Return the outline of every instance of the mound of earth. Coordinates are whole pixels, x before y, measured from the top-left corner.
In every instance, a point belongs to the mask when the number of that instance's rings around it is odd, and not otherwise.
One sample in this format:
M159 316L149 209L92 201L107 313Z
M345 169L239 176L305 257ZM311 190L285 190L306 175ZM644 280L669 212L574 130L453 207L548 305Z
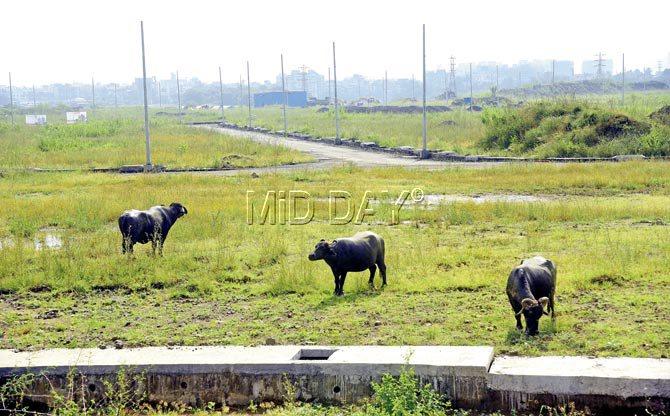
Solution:
M652 113L651 113L649 117L653 120L666 125L670 125L670 105L666 105L658 110Z
M406 114L414 114L423 112L422 106L411 105L409 106L389 106L379 105L377 106L347 106L345 111L352 113L383 113ZM430 105L425 107L427 112L446 112L451 110L450 106Z
M627 115L607 109L595 107L582 103L536 102L516 110L509 110L503 113L488 112L483 115L483 122L486 128L486 138L480 143L484 148L505 150L517 153L535 153L541 156L552 157L596 156L610 157L619 154L629 154L640 153L640 138L651 131L651 124L637 120Z

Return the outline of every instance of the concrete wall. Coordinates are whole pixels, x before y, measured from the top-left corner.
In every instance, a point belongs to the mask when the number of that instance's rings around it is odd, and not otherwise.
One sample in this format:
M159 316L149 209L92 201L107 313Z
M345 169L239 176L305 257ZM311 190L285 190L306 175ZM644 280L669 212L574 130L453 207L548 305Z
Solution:
M573 402L580 408L625 413L648 409L658 412L670 410L670 360L618 358L598 359L575 357L494 357L492 347L401 347L363 346L331 347L269 346L265 347L190 347L168 348L157 347L121 350L79 349L62 349L27 352L0 351L0 382L26 372L41 374L31 386L32 405L49 405L51 385L64 390L68 383L67 378L73 368L77 369L75 385L82 387L77 392L91 398L103 397L106 381L114 381L121 370L143 374L129 386L151 402L181 402L194 406L203 406L209 402L245 407L251 401L282 401L286 396L286 382L294 387L296 399L329 403L353 403L372 394L370 383L379 380L384 373L398 374L405 365L413 367L422 384L428 384L449 398L455 406L474 409L507 410L537 410L542 404L561 405Z

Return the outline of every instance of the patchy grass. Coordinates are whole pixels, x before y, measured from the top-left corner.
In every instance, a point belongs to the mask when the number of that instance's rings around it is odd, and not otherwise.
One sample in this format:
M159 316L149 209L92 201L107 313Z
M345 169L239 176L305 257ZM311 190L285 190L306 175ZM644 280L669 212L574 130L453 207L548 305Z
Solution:
M0 168L8 169L39 168L68 168L72 169L116 167L131 164L143 164L145 160L145 145L143 123L136 113L128 108L115 115L112 109L89 112L89 123L69 125L57 121L46 126L0 125L0 145L4 149L0 156ZM232 137L201 129L195 129L179 124L176 120L154 117L151 123L152 160L156 164L161 164L171 168L207 167L212 168L254 167L297 163L313 160L310 156L279 146L271 146L257 143L245 138Z
M562 354L664 356L670 347L670 257L670 238L666 228L670 220L670 177L666 164L658 161L614 164L568 165L510 165L481 169L450 168L440 171L344 168L328 171L223 177L199 175L9 174L0 179L3 214L0 218L0 323L2 348L93 347L121 338L129 346L176 344L259 345L271 338L280 343L325 344L495 345L497 351L514 354ZM517 333L504 290L508 272L522 257L543 254L558 264L557 325L543 318L540 336L528 339ZM308 262L307 255L318 240L350 235L368 228L386 238L389 286L383 290L367 290L367 272L348 275L343 298L332 297L332 275L324 262ZM417 187L429 194L465 194L499 193L552 196L541 202L456 202L427 209L413 205L401 209L399 225L390 225L391 207L386 203L372 205L376 213L359 224L329 225L327 198L329 190L348 190L357 209L366 190L381 199ZM181 201L190 211L171 231L162 259L149 256L150 247L139 246L134 257L122 257L116 219L123 210ZM315 199L314 220L308 225L248 225L246 221L246 194L252 190L258 216L266 190L307 190ZM63 240L63 249L33 250L31 240L43 238L45 233L57 233Z

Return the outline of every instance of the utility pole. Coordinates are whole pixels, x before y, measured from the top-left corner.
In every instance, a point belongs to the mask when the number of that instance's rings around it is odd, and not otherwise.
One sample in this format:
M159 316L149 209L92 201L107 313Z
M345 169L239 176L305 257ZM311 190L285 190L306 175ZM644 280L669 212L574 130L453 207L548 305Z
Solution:
M240 73L239 81L240 93L239 98L239 102L240 112L242 112L243 100L243 83L242 76Z
M425 23L422 26L422 40L423 38L422 46L422 63L423 61L422 70L422 146L421 159L427 159L429 156L427 149L427 127L426 104L426 44L425 27Z
M161 88L160 81L157 82L158 94L159 104L159 108L162 108L162 93Z
M115 108L118 108L117 93L117 83L114 83L114 104Z
M284 65L283 60L283 54L280 55L281 63L282 88L283 96L283 110L284 132L284 137L288 136L287 135L287 114L286 109L287 105L288 97L285 85Z
M33 83L32 87L33 97L33 108L36 108L36 97L35 86Z
M496 93L498 92L499 88L499 66L497 63L496 68Z
M452 55L450 58L450 79L452 91L454 95L455 98L456 96L456 84L455 63L455 57Z
M252 127L252 122L251 103L251 98L250 77L250 72L249 61L247 61L247 78L248 108L248 127Z
M95 84L93 76L92 79L91 85L92 91L92 108L95 108Z
M470 111L473 111L474 100L473 97L473 88L472 69L472 63L470 63L469 66L469 72L470 92Z
M415 78L413 73L412 76L412 100L414 101L416 100L415 95Z
M143 21L141 21L141 34L142 56L143 84L144 112L144 123L145 137L146 159L145 171L151 171L152 169L151 151L150 144L149 119L148 110L147 85L146 84L146 72L145 53L144 38Z
M11 72L9 72L9 83L10 103L10 113L11 123L13 127L14 125L14 117L13 98L13 94L12 83Z
M387 71L385 71L384 88L384 101L386 106L388 106L388 82Z
M448 77L446 69L445 70L444 82L445 94L444 92L445 97L445 101L448 101Z
M622 81L621 100L621 105L623 106L625 102L625 54L622 54Z
M223 88L222 77L221 66L218 67L219 73L220 94L221 118L221 117L222 122L225 122L224 103Z
M334 88L335 110L335 121L336 133L335 144L341 144L340 136L339 115L339 106L337 94L337 87L336 64L336 55L335 42L332 43L333 49L333 70Z
M177 69L176 74L177 93L178 103L178 111L180 125L182 122L182 113L181 100L180 89L179 74Z
M332 102L331 87L331 76L330 67L328 67L328 98L329 102Z

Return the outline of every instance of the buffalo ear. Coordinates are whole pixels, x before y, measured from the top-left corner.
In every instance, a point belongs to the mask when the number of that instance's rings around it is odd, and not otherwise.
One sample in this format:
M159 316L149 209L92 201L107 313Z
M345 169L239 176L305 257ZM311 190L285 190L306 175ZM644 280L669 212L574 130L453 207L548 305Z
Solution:
M325 239L321 239L320 242L325 242Z
M524 298L521 303L522 305L522 309L527 309L536 304L537 304L537 301L534 300L529 298Z
M548 297L541 297L538 301L541 305L544 311L545 309L546 311L549 301Z

